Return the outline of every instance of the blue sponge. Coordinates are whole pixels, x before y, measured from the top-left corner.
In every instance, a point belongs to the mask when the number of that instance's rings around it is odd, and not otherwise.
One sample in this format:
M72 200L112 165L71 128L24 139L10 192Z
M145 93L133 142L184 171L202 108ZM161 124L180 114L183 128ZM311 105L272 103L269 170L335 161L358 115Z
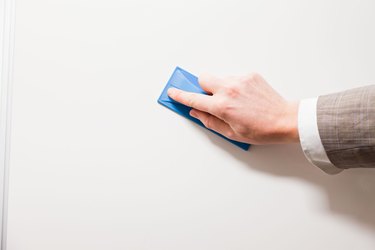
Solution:
M172 75L159 98L157 102L177 113L194 122L203 127L206 127L199 120L189 115L191 108L177 102L170 98L167 94L168 89L172 87L180 89L185 91L197 93L202 94L207 94L199 85L197 77L186 71L178 67L177 66ZM244 150L248 150L250 145L249 144L236 141L229 139L218 133L214 131L209 130L216 134L234 144Z

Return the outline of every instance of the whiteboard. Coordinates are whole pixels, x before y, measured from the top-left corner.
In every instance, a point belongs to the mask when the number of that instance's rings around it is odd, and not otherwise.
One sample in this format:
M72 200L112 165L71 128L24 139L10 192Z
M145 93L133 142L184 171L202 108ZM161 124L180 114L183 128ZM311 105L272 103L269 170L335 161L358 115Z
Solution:
M198 75L207 72L220 76L259 72L282 95L291 100L306 98L373 83L375 79L375 1L356 1L275 1L199 1L49 0L17 0L16 11L13 98L7 240L7 250L158 249L357 249L366 250L375 248L375 171L367 169L350 170L330 177L308 163L298 145L254 146L246 152L157 104L157 99L176 65Z

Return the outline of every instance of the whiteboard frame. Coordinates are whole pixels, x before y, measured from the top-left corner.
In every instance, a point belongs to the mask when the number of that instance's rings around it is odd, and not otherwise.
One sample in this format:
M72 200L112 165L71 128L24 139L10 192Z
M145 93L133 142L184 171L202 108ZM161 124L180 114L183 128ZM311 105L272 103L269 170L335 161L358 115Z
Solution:
M15 11L15 0L0 0L0 78L0 227L0 250L6 250L7 214L8 189L9 175L10 138L11 118L11 105L13 69L14 41Z

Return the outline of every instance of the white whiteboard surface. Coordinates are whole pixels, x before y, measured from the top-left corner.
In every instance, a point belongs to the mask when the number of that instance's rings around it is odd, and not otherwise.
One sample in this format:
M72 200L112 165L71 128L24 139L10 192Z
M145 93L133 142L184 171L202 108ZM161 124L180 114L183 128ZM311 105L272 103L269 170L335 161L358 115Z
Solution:
M12 136L11 147L7 250L192 249L348 249L371 250L375 248L375 171L366 169L346 171L336 176L328 176L308 163L298 145L256 146L245 152L157 104L156 100L173 70L178 65L196 74L207 72L219 75L237 75L254 71L259 72L283 95L290 99L306 98L375 82L375 1L275 1L215 1L33 0L17 0Z
M14 14L15 6L13 0L0 0L0 248L1 250L5 249L6 243L7 211L9 170L10 143L11 101L12 72L14 39L14 24L15 18Z

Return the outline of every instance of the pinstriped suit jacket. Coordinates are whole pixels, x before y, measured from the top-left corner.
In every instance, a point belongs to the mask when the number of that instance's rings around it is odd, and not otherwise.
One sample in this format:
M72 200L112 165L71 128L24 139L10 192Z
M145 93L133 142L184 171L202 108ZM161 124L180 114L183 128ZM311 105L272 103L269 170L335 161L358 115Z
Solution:
M342 169L363 167L370 168L375 167L375 85L371 85L342 92L318 97L317 114L318 128L322 143L329 159L335 166Z

